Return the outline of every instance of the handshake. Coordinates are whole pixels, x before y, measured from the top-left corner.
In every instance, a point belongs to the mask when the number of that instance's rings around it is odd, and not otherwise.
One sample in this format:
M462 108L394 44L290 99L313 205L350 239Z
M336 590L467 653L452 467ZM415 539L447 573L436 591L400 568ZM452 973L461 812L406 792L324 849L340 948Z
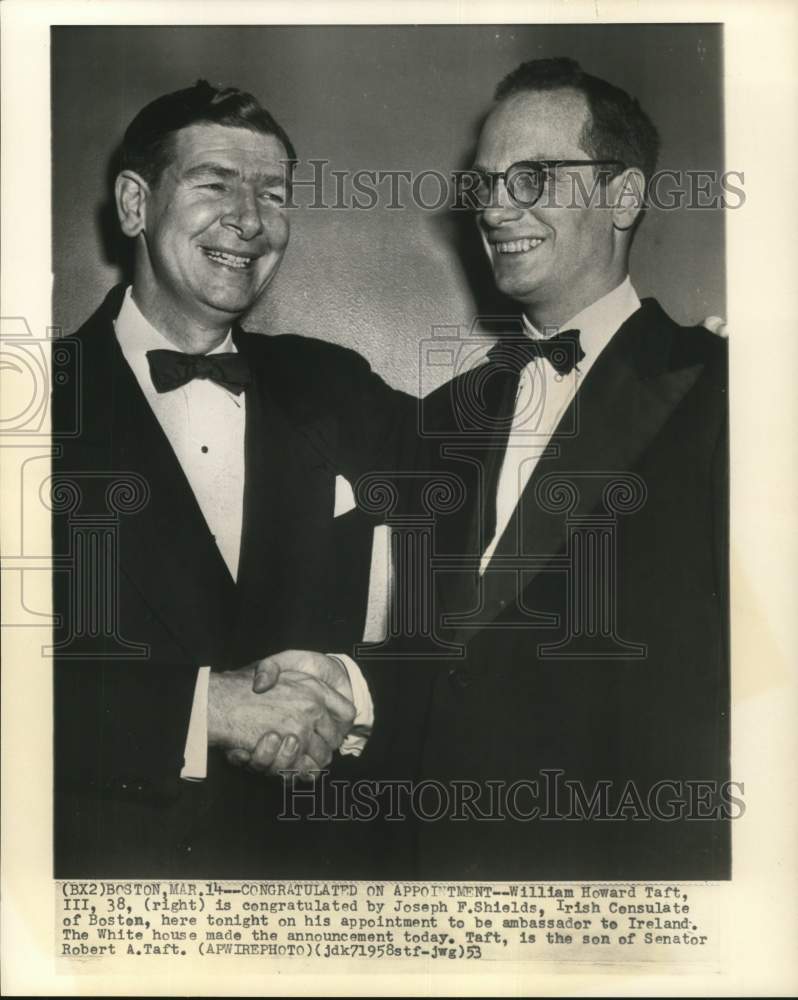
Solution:
M208 743L225 751L228 762L264 774L277 774L286 770L296 770L301 777L311 778L313 771L325 768L352 728L356 713L350 681L346 669L338 659L317 652L288 650L234 671L211 673L208 702Z

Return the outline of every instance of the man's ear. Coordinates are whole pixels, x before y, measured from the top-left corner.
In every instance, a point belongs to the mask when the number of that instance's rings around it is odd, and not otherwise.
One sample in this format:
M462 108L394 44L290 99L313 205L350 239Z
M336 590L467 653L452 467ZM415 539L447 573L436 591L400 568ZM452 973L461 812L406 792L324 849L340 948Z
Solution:
M630 229L644 207L645 186L645 177L642 171L635 167L631 167L610 181L610 202L612 214L613 224L617 229L624 230Z
M144 231L146 220L146 204L150 191L149 184L137 173L130 170L123 170L117 177L115 183L115 196L117 211L121 229L126 236L134 238Z

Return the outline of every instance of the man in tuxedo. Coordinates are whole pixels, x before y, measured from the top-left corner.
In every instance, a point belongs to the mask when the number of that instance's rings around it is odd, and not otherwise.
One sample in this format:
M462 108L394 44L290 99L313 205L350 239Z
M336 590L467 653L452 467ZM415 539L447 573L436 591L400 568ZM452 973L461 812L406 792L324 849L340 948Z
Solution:
M135 250L132 287L117 287L74 337L59 341L56 350L71 357L70 380L54 384L53 534L56 626L55 665L56 875L310 876L323 874L336 854L334 830L324 851L309 852L296 825L274 822L282 806L282 785L263 776L295 761L300 772L328 765L334 751L357 754L371 722L362 677L345 653L362 634L363 567L349 550L346 528L333 523L336 483L375 467L407 412L408 398L389 389L357 354L329 344L297 336L265 337L244 331L238 322L264 292L280 265L289 237L288 198L294 149L284 130L251 95L203 82L160 98L142 110L126 130L115 194L119 223ZM295 645L342 651L338 690L303 673L285 671L268 694L252 691L252 661ZM246 758L264 736L270 766ZM78 434L69 435L78 399Z
M433 783L445 803L441 815L422 815L391 826L405 853L401 874L429 878L729 878L728 774L727 387L726 343L702 327L679 327L652 298L640 301L629 276L629 253L658 156L657 130L634 98L565 58L526 62L501 83L479 137L474 168L465 185L497 287L520 306L519 322L476 361L470 348L468 368L423 401L420 468L460 484L465 501L437 518L429 572L434 586L435 656L402 658L392 667L363 658L377 719L362 762L373 761L374 773ZM341 666L318 653L266 660L336 683ZM426 807L438 813L440 800L431 792Z

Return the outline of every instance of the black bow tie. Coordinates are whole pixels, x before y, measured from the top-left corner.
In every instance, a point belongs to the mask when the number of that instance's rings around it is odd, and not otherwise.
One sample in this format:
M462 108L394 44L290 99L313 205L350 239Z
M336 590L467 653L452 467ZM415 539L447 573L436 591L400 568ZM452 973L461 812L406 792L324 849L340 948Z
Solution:
M238 396L250 384L252 377L249 362L240 353L199 354L195 355L164 349L147 351L151 377L154 386L159 393L168 392L186 384L194 379L209 379Z
M576 329L562 331L549 339L534 339L523 336L515 336L501 339L489 351L488 358L491 362L499 364L508 371L519 372L535 357L546 358L558 374L563 376L569 374L585 356L579 341L580 331Z

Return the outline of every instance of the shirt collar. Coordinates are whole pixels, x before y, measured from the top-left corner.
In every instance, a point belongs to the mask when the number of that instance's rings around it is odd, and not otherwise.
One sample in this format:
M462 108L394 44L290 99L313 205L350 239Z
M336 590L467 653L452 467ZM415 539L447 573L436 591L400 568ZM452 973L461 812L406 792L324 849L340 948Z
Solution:
M133 370L140 385L153 391L147 356L148 351L160 349L176 350L176 346L161 333L144 317L132 296L132 288L128 287L119 313L114 323L116 336L125 359ZM231 353L237 352L232 336L232 330L229 330L223 342L207 354L215 354L224 352Z
M586 356L592 359L604 348L613 335L628 318L640 308L640 301L628 275L622 283L562 324L561 330L577 328L580 332L580 345ZM525 331L534 339L541 339L544 335L533 326L525 315L523 319Z

